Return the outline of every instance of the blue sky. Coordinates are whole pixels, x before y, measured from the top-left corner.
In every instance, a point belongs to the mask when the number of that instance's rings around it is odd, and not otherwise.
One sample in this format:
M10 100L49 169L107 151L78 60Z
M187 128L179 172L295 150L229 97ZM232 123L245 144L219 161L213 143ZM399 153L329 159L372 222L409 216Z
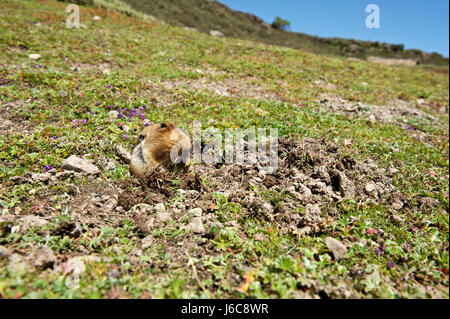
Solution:
M340 37L400 44L404 44L406 49L420 49L426 52L437 52L449 57L449 0L443 0L348 0L218 0L222 3L235 10L251 13L270 23L278 16L289 21L293 31L325 37ZM380 29L368 29L365 24L366 17L370 14L365 12L366 5L374 3L380 7Z

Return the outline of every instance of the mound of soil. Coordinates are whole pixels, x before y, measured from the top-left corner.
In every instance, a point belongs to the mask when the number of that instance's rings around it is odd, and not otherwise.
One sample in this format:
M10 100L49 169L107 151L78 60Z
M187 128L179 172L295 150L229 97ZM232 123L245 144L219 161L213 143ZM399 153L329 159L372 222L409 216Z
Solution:
M305 139L300 142L293 138L280 138L279 143L279 155L278 168L274 174L268 174L265 168L258 164L238 164L194 165L188 174L176 174L161 170L155 171L144 179L123 181L118 186L123 190L118 197L118 204L126 211L136 211L135 206L142 204L153 205L164 204L164 207L170 207L175 198L181 194L182 204L168 214L180 217L184 214L183 210L200 209L201 213L200 219L210 225L221 224L215 212L216 200L213 192L221 192L228 202L240 204L242 214L250 214L275 223L283 229L301 235L319 231L324 226L331 221L337 211L335 203L347 200L387 202L394 201L400 206L404 203L392 184L392 176L397 171L394 167L387 169L378 168L376 164L370 160L360 163L342 153L339 147L324 139ZM142 224L142 214L138 214L139 224Z

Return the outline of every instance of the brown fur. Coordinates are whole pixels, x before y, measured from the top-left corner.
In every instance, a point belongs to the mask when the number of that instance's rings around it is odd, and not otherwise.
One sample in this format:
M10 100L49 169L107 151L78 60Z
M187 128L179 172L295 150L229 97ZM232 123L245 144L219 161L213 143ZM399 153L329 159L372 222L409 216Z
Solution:
M174 123L168 122L163 123L154 124L145 128L139 136L137 143L132 151L130 165L130 171L132 175L139 177L143 177L159 166L169 169L175 168L179 170L186 170L186 164L182 161L175 163L171 160L170 154L172 149L181 156L183 152L190 150L191 144L189 138L180 130L176 128Z

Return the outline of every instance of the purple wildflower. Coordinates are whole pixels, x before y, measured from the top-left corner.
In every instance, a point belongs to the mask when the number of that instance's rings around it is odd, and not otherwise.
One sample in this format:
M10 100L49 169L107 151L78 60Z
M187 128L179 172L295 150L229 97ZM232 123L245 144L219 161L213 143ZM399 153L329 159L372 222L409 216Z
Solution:
M118 116L121 120L122 119L126 117L123 113L119 113Z
M95 106L99 106L100 104L100 102L96 102L95 105Z
M51 170L52 169L54 168L50 165L45 165L44 169L44 173L45 173Z
M140 114L139 116L141 120L145 120L145 115L144 114Z
M84 120L81 120L82 125L83 124L87 123L87 119L82 119Z
M395 265L393 261L391 260L388 261L388 266L389 268L393 268Z
M52 140L57 139L57 136L52 136L51 138Z
M110 105L105 106L109 109L111 109L113 107Z
M108 83L107 88L111 88L112 86L113 85L109 84Z
M409 131L414 130L414 128L408 125L407 130L411 130Z
M126 133L123 137L124 139L128 139L129 137Z
M61 91L60 96L65 96L65 94L66 93L62 92Z
M145 126L149 126L150 124L151 123L147 120L144 120L143 125Z
M93 116L95 116L95 113L93 111L89 111L88 113Z
M41 64L39 64L38 67L41 68L44 66Z
M375 254L378 256L380 256L382 253L380 249L378 248L375 249Z

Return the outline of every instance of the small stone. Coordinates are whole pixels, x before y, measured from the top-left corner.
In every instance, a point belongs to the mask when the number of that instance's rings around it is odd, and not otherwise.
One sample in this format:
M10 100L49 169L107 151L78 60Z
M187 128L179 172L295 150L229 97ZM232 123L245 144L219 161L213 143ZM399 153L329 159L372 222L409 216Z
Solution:
M403 207L403 203L400 201L396 201L392 203L392 207L397 210L401 209Z
M44 183L50 180L51 178L52 177L48 174L42 173L32 173L31 176L31 180L32 178L33 182L38 183L42 182Z
M376 192L377 188L375 184L373 183L367 183L365 187L366 192L370 194L373 194L371 193Z
M84 264L88 263L99 262L100 258L96 256L92 256L88 255L86 256L79 256L71 258L66 262L65 267L65 273L69 274L78 275L83 274L86 270L86 265Z
M68 158L62 163L62 167L63 169L77 172L86 173L89 175L95 175L99 173L100 173L98 167L84 159L78 157L74 155L73 155Z
M155 209L157 213L164 212L166 209L163 203L158 203L157 205L156 203Z
M163 212L159 212L156 214L156 218L158 221L166 223L172 220L172 217L170 213L166 211L161 211Z
M29 54L29 55L28 57L33 60L38 60L42 57L41 56L40 54Z
M267 239L263 234L259 233L256 233L254 237L255 241L264 242L268 241L267 240Z
M118 156L121 160L127 164L131 163L130 162L131 156L130 152L126 151L122 145L118 145L116 148L116 152Z
M262 206L264 209L265 213L270 214L272 214L274 210L274 209L272 205L266 202L264 202Z
M100 17L96 15L96 16L93 17L93 20L96 21L100 21L101 19L101 17Z
M141 242L141 246L142 250L145 250L151 246L152 246L153 242L153 236L151 235L149 235L144 238L143 238Z
M345 257L347 250L346 246L338 240L335 239L331 237L327 237L325 240L325 243L328 248L332 253L335 259L335 260L339 260Z
M224 33L223 33L220 31L214 30L210 30L209 34L212 36L217 37L223 37L225 36Z
M27 215L20 219L21 228L21 232L25 232L27 230L32 227L36 228L41 229L48 224L48 220L32 215Z
M186 227L186 229L187 231L200 234L205 233L205 229L201 218L200 217L196 217L192 219L192 220Z
M32 253L30 257L34 266L40 269L44 269L52 267L56 261L56 257L52 250L48 247L42 247L37 249L33 252Z
M343 197L349 199L349 198L353 198L355 194L355 186L347 177L344 172L339 172L339 189Z
M194 215L196 217L201 217L202 215L202 209L200 208L195 208L191 209L187 212L190 214Z

